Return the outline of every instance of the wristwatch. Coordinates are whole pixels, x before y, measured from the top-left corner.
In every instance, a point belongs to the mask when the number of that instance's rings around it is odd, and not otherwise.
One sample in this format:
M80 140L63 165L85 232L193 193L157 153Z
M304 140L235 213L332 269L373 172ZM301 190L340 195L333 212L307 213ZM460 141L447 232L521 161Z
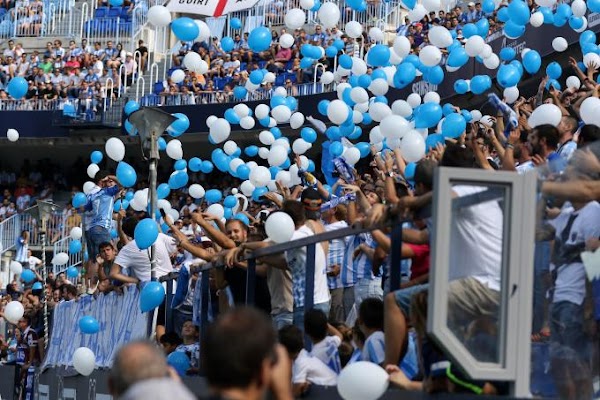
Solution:
M389 171L388 173L387 171L387 175L392 178L393 178L395 174L394 173L393 171Z

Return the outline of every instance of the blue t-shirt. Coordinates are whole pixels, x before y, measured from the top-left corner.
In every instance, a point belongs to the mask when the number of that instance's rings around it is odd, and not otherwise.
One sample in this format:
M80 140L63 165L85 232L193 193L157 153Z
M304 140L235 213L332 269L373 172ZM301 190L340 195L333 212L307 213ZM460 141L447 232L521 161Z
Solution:
M87 230L93 227L98 226L105 228L106 230L110 230L112 225L112 218L114 203L114 196L120 191L119 187L115 185L115 186L104 188L94 193L88 194L85 210L92 212L92 217L89 226L87 226Z

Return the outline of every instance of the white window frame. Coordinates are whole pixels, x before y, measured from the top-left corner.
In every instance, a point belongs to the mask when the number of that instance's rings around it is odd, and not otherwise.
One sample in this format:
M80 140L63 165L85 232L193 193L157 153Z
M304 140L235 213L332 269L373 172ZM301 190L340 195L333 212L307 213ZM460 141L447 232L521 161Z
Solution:
M509 381L512 396L530 396L530 344L533 286L533 266L537 177L535 173L520 175L513 172L441 167L437 169L434 181L432 250L427 329L429 334L435 341L458 365L471 379L480 380ZM453 199L450 195L452 186L458 182L482 186L491 185L503 185L505 194L503 235L504 241L501 292L499 343L498 350L498 363L481 362L475 359L469 351L447 326L448 306L448 288L450 239ZM485 191L477 194L480 198L486 195ZM476 201L472 204L477 204L483 201Z

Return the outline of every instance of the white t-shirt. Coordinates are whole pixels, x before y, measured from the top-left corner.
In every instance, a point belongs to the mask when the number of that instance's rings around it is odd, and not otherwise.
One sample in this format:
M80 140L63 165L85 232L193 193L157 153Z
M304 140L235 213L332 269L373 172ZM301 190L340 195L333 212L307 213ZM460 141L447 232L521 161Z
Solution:
M325 386L335 386L337 383L337 375L319 359L311 355L304 349L302 349L297 357L294 361L292 369L292 383L303 383L307 382L318 385Z
M468 277L472 277L491 289L499 291L500 287L503 240L503 213L497 201L490 201L463 208L454 212L451 224L450 243L450 266L449 277L450 281ZM457 185L452 187L453 192L459 197L465 196L484 191L486 187L476 186Z
M338 349L341 344L341 339L337 336L327 336L321 342L314 344L310 353L312 355L319 359L332 370L338 375L341 371L341 363Z
M42 262L40 259L34 256L30 256L28 259L29 268L32 270L35 270L37 265Z
M366 340L362 352L362 361L366 361L374 363L379 365L383 363L385 359L385 344L384 333L381 331L376 331L369 336Z
M565 244L570 245L584 244L589 239L600 237L600 204L594 201L587 204L577 212L572 210L565 212L561 212L554 220L550 220L549 223L556 228L556 237L560 238L568 222L571 215L577 214L577 218L573 221L568 239ZM558 266L557 276L554 289L553 302L568 301L578 305L582 304L584 300L586 292L586 277L584 265L580 262L574 262L572 263Z
M121 250L115 259L115 263L124 268L126 268L130 271L130 275L138 279L143 282L150 281L151 277L150 260L150 249L140 250L133 239L125 246ZM174 239L160 232L156 242L156 254L157 260L156 277L159 278L170 273L173 269L169 255L177 250Z

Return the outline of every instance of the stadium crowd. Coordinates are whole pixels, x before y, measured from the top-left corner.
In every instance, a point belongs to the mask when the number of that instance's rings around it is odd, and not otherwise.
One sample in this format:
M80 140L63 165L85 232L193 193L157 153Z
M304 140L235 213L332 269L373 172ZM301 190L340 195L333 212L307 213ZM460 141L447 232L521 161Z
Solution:
M470 124L460 138L436 145L410 172L400 150L378 152L373 148L371 159L344 175L330 189L302 167L301 159L297 159L301 184L289 187L282 184L259 199L248 199L238 191L239 180L217 174L192 176L192 180L238 197L235 217L224 221L207 212L207 205L185 191L172 191L166 199L178 217L167 218L164 233L159 235L157 278L164 278L178 271L178 285L172 303L160 306L156 338L166 353L182 352L189 356L189 368L182 373L198 374L204 350L199 343L200 274L196 268L212 260L226 267L210 271L210 312L214 318L244 304L246 296L246 252L269 246L264 227L269 214L280 210L290 216L296 228L292 240L361 223L375 228L372 232L316 244L314 309L304 310L304 292L307 249L301 248L258 260L254 305L270 316L280 342L293 364L293 392L299 396L312 385L335 385L338 373L346 365L361 359L387 367L391 381L408 390L507 393L503 382L474 382L463 376L455 366L441 372L433 369L450 361L425 334L429 270L431 219L417 212L432 200L434 170L439 166L525 172L533 169L553 181L583 177L599 180L600 127L579 123L580 104L586 97L597 96L593 67L585 74L572 63L583 84L580 89L560 92L542 82L537 95L529 99L520 98L512 107L518 118L518 128L505 132L503 108ZM592 388L592 364L588 361L592 335L584 327L600 315L586 306L584 300L598 295L586 292L586 278L579 251L597 248L600 235L600 207L596 201L562 202L557 195L542 197L536 241L534 317L531 341L548 341L553 346L552 363L567 363L580 371L576 398L589 398ZM69 209L84 218L89 258L77 287L63 273L30 283L11 282L2 304L13 298L23 302L27 315L2 343L5 358L25 366L39 361L40 352L30 351L34 359L18 357L23 349L35 347L35 334L43 336L40 300L44 292L50 306L82 296L119 291L123 285L135 285L150 280L149 261L132 240L137 223L147 213L114 209L115 200L124 194L115 176L101 170L94 178L97 188L90 192L85 210ZM496 201L472 207L453 222L450 291L451 328L481 361L491 361L495 358L501 267L503 210ZM390 228L378 225L401 215L411 215L413 220L403 228L402 265L390 265ZM532 129L526 121L534 108L545 101L557 104L564 112L559 126L542 125ZM572 389L574 381L559 369L552 368L561 395ZM389 291L390 268L401 268L402 287L393 293ZM27 257L26 239L17 252L25 266L37 268L38 262ZM454 195L460 197L482 190L478 186L453 186ZM173 308L174 331L165 332L165 307ZM548 250L550 240L555 240L553 259ZM459 385L451 378L459 376Z

